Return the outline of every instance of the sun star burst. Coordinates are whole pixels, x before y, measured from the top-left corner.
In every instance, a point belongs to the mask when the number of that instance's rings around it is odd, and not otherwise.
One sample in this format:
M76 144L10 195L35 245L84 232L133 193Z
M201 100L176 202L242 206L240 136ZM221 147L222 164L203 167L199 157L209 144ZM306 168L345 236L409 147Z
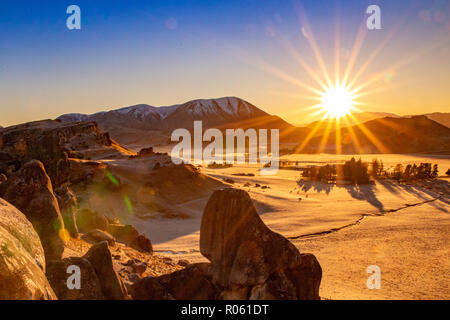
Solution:
M322 111L325 112L326 116L330 118L338 118L343 117L351 113L351 111L355 109L355 100L354 102L355 97L351 90L341 85L337 85L327 88L321 95L321 104L319 105Z

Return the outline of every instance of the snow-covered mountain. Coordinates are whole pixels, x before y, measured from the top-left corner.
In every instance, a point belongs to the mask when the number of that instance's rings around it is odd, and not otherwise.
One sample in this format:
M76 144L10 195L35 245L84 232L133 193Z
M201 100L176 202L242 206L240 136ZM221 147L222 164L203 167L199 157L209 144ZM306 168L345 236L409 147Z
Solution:
M169 133L178 128L185 128L192 131L194 121L202 120L203 128L217 128L221 129L230 128L277 128L282 131L293 126L276 116L270 115L248 102L237 97L225 97L216 99L199 99L176 105L163 107L158 107L142 104L89 115L81 114L67 114L60 116L58 120L70 122L96 121L101 130L109 132L113 138L125 145L136 142L138 137L148 139L161 136L167 138Z

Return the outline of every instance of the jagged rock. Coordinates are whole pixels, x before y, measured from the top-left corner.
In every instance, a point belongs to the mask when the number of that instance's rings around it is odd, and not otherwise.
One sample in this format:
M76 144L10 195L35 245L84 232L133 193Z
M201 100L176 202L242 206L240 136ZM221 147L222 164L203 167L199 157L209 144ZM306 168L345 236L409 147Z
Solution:
M142 251L149 253L153 253L153 249L152 244L150 239L149 239L144 235L138 235L135 240L134 239L131 243L131 246L137 250Z
M44 251L39 238L32 225L22 213L10 204L2 199L0 199L0 300L30 300L57 299L56 295L45 277L45 271L46 265L44 255Z
M79 210L77 220L77 224L79 229L84 232L88 232L92 230L98 229L104 231L110 231L108 220L104 215L86 208Z
M91 263L86 259L78 257L71 257L58 261L54 261L49 264L46 272L47 278L60 300L103 300L104 298L100 281ZM67 269L71 266L75 266L79 267L80 273L80 284L79 289L75 288L69 289L68 285L68 281L73 271ZM70 280L69 284L73 284Z
M89 241L96 243L104 241L107 241L110 246L114 246L115 244L115 239L113 236L106 232L98 229L95 229L88 232L88 233L83 236L83 238Z
M104 297L108 300L122 300L127 298L127 290L122 280L114 269L110 251L107 242L104 241L92 246L89 251L85 254L84 258L90 262L94 269L100 281Z
M6 189L3 198L15 206L22 212L33 225L41 240L44 250L47 263L51 260L60 258L64 249L64 241L68 235L64 228L64 225L50 179L46 172L42 163L36 160L32 160L24 165L12 178L8 180Z
M193 264L182 270L169 274L158 277L146 277L132 285L130 289L130 293L133 299L138 300L170 300L174 299L181 300L207 300L216 299L219 293L218 289L212 284L211 279L208 273L209 263L200 263L198 264Z
M56 189L55 192L58 202L65 227L69 233L72 237L76 238L78 237L77 214L77 210L78 206L76 197L70 188L66 186L61 187Z
M117 240L126 244L130 244L134 242L139 235L139 233L133 226L129 225L110 225L109 228L110 232Z
M243 299L319 299L318 291L321 278L321 267L313 255L301 255L295 246L281 235L270 230L259 217L248 193L242 190L227 188L213 193L207 204L203 214L200 232L200 249L202 254L211 261L211 268L212 282L223 289L222 298Z
M71 144L76 148L80 145L96 145L103 146L112 150L116 143L110 139L108 134L100 132L95 122L84 122L73 124L62 123L58 121L47 120L43 120L12 126L2 130L2 152L9 157L9 160L0 162L0 171L4 171L3 166L8 166L14 161L18 162L19 166L31 160L36 159L40 161L44 164L54 186L58 187L70 181L71 174L71 165L68 155L71 151Z

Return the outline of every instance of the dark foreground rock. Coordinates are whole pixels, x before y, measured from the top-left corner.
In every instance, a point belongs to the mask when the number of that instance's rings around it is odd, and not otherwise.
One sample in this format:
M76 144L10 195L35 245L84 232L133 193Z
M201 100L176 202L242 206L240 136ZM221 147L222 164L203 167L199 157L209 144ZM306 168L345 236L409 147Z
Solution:
M0 201L0 300L37 300L58 299L45 276L45 271L46 265L44 255L44 251L39 238L32 225L21 212L2 199Z
M300 254L296 247L285 238L267 228L259 216L246 191L228 188L213 193L204 210L200 232L200 252L212 262L207 263L188 265L185 269L159 277L148 277L137 281L130 286L130 293L134 299L142 300L175 299L197 300L220 299L247 300L247 299L260 300L280 299L285 300L310 299L320 299L319 290L322 274L322 269L313 254Z
M6 182L6 187L3 196L4 199L12 204L22 212L33 225L40 238L45 253L46 261L57 260L61 258L64 247L64 240L67 235L64 226L58 203L55 197L50 179L46 172L42 163L36 160L32 160L24 165L19 171Z
M133 299L138 300L210 300L217 299L220 292L212 283L208 271L209 263L200 263L198 264L193 264L182 270L170 274L157 277L148 277L138 281L130 287L130 293Z
M109 250L107 241L104 241L92 246L89 251L85 254L84 258L88 260L92 265L99 280L104 297L108 300L124 300L128 296L126 288L122 280L114 269L110 250Z
M91 263L86 259L79 257L71 257L57 261L51 262L48 266L46 274L49 282L60 300L104 300L100 281ZM80 275L80 280L79 284L75 283L70 277L74 270L69 268L74 266L79 269ZM68 281L71 287L68 286Z
M321 267L313 255L301 255L295 246L281 235L270 230L259 217L250 197L245 191L231 188L227 188L213 193L207 204L203 214L200 232L200 249L202 254L211 261L211 274L213 283L222 289L222 299L319 299L319 289L322 272Z

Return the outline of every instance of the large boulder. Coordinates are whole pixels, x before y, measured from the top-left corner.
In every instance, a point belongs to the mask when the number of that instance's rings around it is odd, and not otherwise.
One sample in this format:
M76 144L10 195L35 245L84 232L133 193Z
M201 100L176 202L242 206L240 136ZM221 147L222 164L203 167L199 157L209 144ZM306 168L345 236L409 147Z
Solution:
M174 299L179 300L210 300L215 299L219 296L219 291L212 283L208 271L209 263L200 263L198 264L193 264L182 270L158 277L147 277L138 281L130 287L130 293L133 299L138 300L170 300Z
M65 227L69 233L72 237L77 238L79 234L77 223L77 210L78 206L76 197L70 188L66 186L61 186L55 190L55 194L57 198L59 206L64 223Z
M44 251L39 238L32 225L22 213L10 204L0 198L0 300L58 299L45 276L45 269L46 265L44 255Z
M94 269L99 279L104 297L108 300L122 300L127 298L128 294L125 285L120 277L114 269L110 251L107 242L104 241L92 246L89 251L85 254L84 258L90 262Z
M302 256L295 246L281 235L270 230L259 217L250 197L246 191L230 188L226 188L213 193L207 204L203 214L200 232L200 249L202 254L211 261L211 270L212 282L223 290L221 297L225 299L246 299L250 298L261 299L296 299L319 298L318 291L321 278L321 268L317 261L312 255Z
M86 259L79 257L69 257L71 258L66 258L59 261L53 261L48 265L46 274L47 278L60 300L103 300L104 298L100 281L91 263ZM79 288L68 288L68 279L70 283L70 278L72 270L68 268L72 266L75 266L79 268L80 274L80 284Z
M64 248L64 242L68 235L64 228L64 224L55 195L54 196L52 185L43 165L40 161L32 160L24 165L13 177L6 182L7 186L3 198L18 208L27 218L33 225L41 240L44 249L46 261L48 261L61 258Z

